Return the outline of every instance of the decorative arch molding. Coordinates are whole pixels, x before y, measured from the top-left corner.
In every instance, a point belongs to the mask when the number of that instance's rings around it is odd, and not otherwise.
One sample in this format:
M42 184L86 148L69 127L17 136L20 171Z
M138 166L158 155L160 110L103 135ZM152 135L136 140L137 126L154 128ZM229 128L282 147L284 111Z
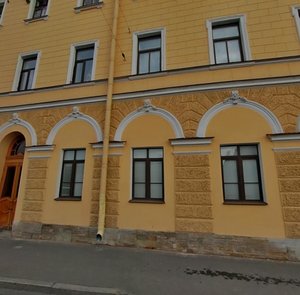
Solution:
M27 144L33 146L37 145L37 136L35 130L31 124L24 120L20 118L19 117L18 113L13 113L12 116L12 118L7 122L0 126L0 134L12 126L17 125L24 127L29 133L30 135L31 141L32 142Z
M197 130L196 137L206 137L206 130L208 125L214 116L216 116L220 111L234 107L237 105L254 111L262 115L269 124L272 129L272 134L282 133L284 132L282 127L279 121L273 113L268 109L262 105L256 102L248 100L246 98L239 96L238 91L232 91L232 95L221 103L217 104L208 110L204 115L200 121Z
M53 127L48 136L46 141L46 145L53 145L54 140L57 133L60 129L61 128L67 124L75 120L81 120L86 122L92 126L96 134L96 140L98 141L102 141L103 135L102 137L102 132L100 127L96 120L91 117L80 112L78 107L73 107L72 113L68 115L60 121Z
M122 140L122 136L124 131L130 122L134 121L133 120L146 114L151 114L156 115L164 119L168 122L169 122L175 134L176 138L184 138L184 134L181 126L179 122L174 115L163 109L159 108L156 107L152 105L150 100L146 99L144 102L144 106L141 107L131 113L124 118L119 125L116 131L114 139L116 141L120 141Z

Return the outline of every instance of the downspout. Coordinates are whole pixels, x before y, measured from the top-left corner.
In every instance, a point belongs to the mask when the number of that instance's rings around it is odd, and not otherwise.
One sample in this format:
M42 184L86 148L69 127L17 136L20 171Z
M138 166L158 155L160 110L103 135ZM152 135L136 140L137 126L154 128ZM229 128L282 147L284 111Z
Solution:
M99 202L98 223L97 240L102 240L104 234L105 224L106 200L107 173L108 163L109 143L110 129L111 117L112 101L113 91L114 75L115 59L116 39L118 22L119 6L119 0L115 0L114 9L112 31L111 47L110 54L110 58L108 78L108 84L106 105L105 122L104 130L103 147L103 151L101 171L101 178L100 187Z

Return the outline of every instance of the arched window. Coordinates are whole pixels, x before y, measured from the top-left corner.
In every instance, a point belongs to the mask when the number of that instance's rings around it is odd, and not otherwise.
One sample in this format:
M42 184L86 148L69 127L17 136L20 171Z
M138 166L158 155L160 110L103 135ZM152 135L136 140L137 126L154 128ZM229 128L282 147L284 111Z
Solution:
M25 152L25 140L23 136L18 136L11 146L10 153L9 151L9 156L23 156Z

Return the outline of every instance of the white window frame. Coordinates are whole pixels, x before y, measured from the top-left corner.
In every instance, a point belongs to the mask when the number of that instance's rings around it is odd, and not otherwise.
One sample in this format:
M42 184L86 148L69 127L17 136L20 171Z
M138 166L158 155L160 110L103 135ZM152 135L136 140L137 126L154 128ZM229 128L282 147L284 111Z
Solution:
M206 21L206 25L208 32L209 55L210 59L210 64L215 65L214 49L212 29L214 25L219 24L224 24L233 22L238 21L239 23L240 32L241 36L240 36L242 44L242 49L244 60L240 62L243 62L248 61L252 59L251 56L251 52L250 50L248 34L246 28L246 16L244 15L237 15L233 16L223 17L212 19L210 19ZM228 63L228 65L229 65L233 63Z
M296 25L298 36L300 40L300 18L298 12L300 9L300 5L296 6L292 6L292 14L294 18Z
M69 64L68 68L66 84L72 84L72 82L74 67L76 55L76 49L82 47L84 47L90 45L94 45L93 65L92 69L91 80L91 81L95 80L95 74L97 61L97 57L99 48L99 41L97 40L91 40L89 41L85 41L77 43L72 44L70 48L70 53Z
M13 91L18 91L18 87L20 78L21 70L22 70L23 62L24 58L29 57L35 55L37 56L36 65L33 80L31 89L34 89L36 84L37 74L38 72L41 55L41 52L39 51L31 51L33 52L28 52L19 54L16 69L13 83L12 90Z
M165 43L166 37L166 32L165 28L160 28L156 29L143 31L133 33L133 40L132 61L132 69L131 74L133 75L137 75L138 51L138 39L142 37L146 37L150 35L160 34L161 36L161 71L165 71L166 69L166 41ZM154 73L148 73L149 75L158 73L160 72L156 72Z
M31 0L29 5L29 9L27 17L28 20L31 20L33 17L33 15L36 3L36 0ZM49 15L51 0L48 0L47 10L46 11L46 15L42 17L41 18L41 19L45 18Z
M4 3L3 9L0 19L0 25L1 27L4 17L5 11L7 4L8 0L0 0L1 3Z

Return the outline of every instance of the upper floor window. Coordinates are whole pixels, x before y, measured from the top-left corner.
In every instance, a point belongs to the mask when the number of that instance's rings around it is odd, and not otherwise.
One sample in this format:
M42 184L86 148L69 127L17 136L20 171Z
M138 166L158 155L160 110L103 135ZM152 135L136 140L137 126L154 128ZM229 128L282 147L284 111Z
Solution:
M1 24L3 17L4 12L6 4L6 0L0 0L0 24Z
M223 178L223 183L224 201L227 202L234 201L263 202L262 185L259 160L258 147L257 145L231 145L229 146L222 146L221 149L222 174Z
M30 3L28 16L27 18L28 20L35 19L45 18L48 14L49 7L50 3L51 0L32 0Z
M97 51L98 46L98 42L89 42L85 43L76 44L71 46L71 50L69 68L68 74L67 83L79 83L88 82L94 80L95 72L95 62Z
M74 149L72 150L65 150L63 157L62 170L60 186L59 197L62 198L81 198L82 194L83 180L84 171L85 155L85 149Z
M300 7L298 6L294 6L296 7L292 7L292 13L294 17L295 21L298 34L298 35L300 39Z
M151 200L162 201L164 198L164 187L163 164L163 148L134 148L133 151L133 173L132 196L132 200Z
M35 72L37 59L37 55L32 56L24 57L23 56L22 70L21 68L20 76L19 80L18 91L29 90L27 89L32 89L34 76Z
M208 33L209 37L210 55L210 60L212 64L225 64L237 62L242 62L250 59L250 53L248 43L247 35L245 27L245 16L240 16L238 17L233 17L207 21Z
M82 2L82 6L96 5L100 3L100 0L83 0Z
M160 31L155 31L139 33L135 33L133 37L133 63L132 74L146 74L159 72L164 70L164 63L165 65L164 58L164 30L158 30Z

